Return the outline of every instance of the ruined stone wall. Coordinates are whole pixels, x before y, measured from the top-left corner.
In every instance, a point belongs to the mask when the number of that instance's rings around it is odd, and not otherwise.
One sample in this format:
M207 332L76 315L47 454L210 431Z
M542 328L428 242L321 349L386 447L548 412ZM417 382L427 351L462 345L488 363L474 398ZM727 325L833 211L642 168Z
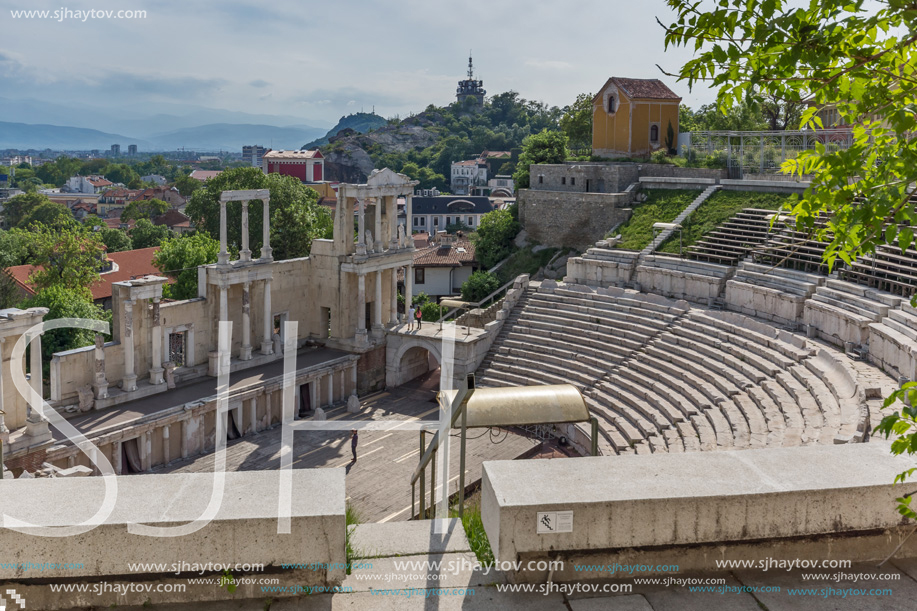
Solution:
M544 245L556 247L573 247L582 250L602 238L607 231L629 218L631 213L630 205L631 195L623 193L571 193L522 189L518 196L519 218L530 239Z
M614 164L604 163L570 162L563 164L542 164L530 166L530 189L541 191L559 191L571 193L618 193L623 191L631 184L638 181L638 164L628 163Z
M680 178L723 179L727 178L727 174L726 170L719 169L699 168L685 168L673 165L654 164L646 163L640 165L639 173L641 177L649 177L656 178L665 177Z
M357 376L357 391L360 396L372 392L381 390L385 387L386 369L386 346L382 345L361 355L358 365Z

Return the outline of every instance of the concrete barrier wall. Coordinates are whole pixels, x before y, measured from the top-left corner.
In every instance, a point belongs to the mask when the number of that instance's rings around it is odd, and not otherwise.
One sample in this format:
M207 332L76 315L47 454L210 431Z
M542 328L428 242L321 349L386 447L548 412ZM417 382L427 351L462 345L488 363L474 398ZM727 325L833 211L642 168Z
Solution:
M759 549L771 549L766 542L841 535L848 537L894 531L904 524L894 501L903 491L892 484L896 475L912 465L908 458L891 456L887 444L872 443L834 446L814 446L706 453L664 454L544 461L503 461L483 463L482 519L497 560L575 557L590 563L611 564L627 553L631 559L645 550L656 550L667 559L686 546L695 546L691 555L696 563L727 556L728 546L754 543ZM854 546L852 561L872 559L886 549ZM572 526L564 533L562 516L555 512L572 512ZM554 520L555 532L546 531L543 521L545 512ZM551 482L551 486L531 486L533 481ZM698 553L697 546L707 546L708 553ZM680 566L682 571L705 566Z
M189 585L188 578L202 575L187 569L177 575L173 563L228 565L233 576L249 575L278 578L280 585L336 585L345 577L345 469L293 469L291 475L290 534L278 534L280 471L226 472L225 487L215 518L198 530L182 536L162 537L144 536L128 532L128 524L143 524L163 528L186 524L201 517L209 504L214 483L212 474L171 474L118 477L115 510L92 530L80 535L57 537L37 536L35 528L0 529L0 546L9 562L78 563L80 568L47 568L41 571L0 568L0 578L7 587L15 588L33 609L55 609L93 606L155 604L252 597L262 598L259 585L233 594L215 584ZM5 515L39 525L70 526L91 518L104 501L106 481L100 478L0 480ZM123 598L114 592L97 596L93 591L63 595L50 592L46 581L78 583L186 583L185 592L134 592ZM281 569L281 563L341 563L339 568L312 570ZM129 566L134 563L162 563L170 567L164 571L137 571ZM262 565L262 570L235 569L244 565ZM222 569L203 574L220 577Z

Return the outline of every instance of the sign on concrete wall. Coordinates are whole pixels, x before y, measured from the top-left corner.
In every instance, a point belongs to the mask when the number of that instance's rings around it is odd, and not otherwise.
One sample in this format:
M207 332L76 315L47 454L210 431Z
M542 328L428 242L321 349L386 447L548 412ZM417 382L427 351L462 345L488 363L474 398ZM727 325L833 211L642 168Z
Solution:
M559 512L537 512L537 526L536 530L537 534L544 534L573 532L573 511L563 511Z

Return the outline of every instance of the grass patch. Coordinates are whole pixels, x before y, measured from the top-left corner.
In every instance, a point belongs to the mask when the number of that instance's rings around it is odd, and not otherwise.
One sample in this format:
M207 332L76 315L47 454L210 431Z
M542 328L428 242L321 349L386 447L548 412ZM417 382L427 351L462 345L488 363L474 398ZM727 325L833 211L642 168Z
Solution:
M509 258L495 273L501 286L514 279L521 274L529 274L533 275L542 267L548 263L551 259L560 249L556 248L547 248L536 253L532 251L532 246L515 251Z
M682 235L682 241L684 249L695 243L708 233L745 208L778 210L792 195L773 193L759 193L735 191L719 191L712 196L690 215L683 226ZM657 250L678 255L679 241L677 232Z
M622 238L615 248L633 250L641 250L651 243L653 236L652 225L657 222L671 222L703 191L697 190L674 190L659 189L647 191L648 196L647 201L634 205L632 217L618 228Z
M486 533L482 523L480 500L480 496L478 493L474 499L467 499L462 518L463 527L472 550L475 554L478 561L484 566L492 566L495 559ZM451 517L458 517L458 510L453 508L450 512Z
M351 503L347 503L345 509L345 520L346 524L345 537L346 562L347 566L346 571L348 575L351 574L351 567L354 559L363 557L359 550L355 549L353 538L355 527L362 522L362 517L358 511Z

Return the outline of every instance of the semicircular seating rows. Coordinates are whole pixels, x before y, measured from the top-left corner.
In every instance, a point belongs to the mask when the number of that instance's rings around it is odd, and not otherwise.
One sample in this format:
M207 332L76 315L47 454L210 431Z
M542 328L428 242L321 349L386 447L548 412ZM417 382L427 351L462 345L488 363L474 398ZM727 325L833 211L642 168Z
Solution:
M476 374L481 387L570 383L579 387L600 424L600 449L603 454L674 452L843 443L862 440L869 419L863 394L856 386L856 374L832 353L799 337L738 314L696 308L685 302L617 288L599 289L584 286L533 282L515 307Z

